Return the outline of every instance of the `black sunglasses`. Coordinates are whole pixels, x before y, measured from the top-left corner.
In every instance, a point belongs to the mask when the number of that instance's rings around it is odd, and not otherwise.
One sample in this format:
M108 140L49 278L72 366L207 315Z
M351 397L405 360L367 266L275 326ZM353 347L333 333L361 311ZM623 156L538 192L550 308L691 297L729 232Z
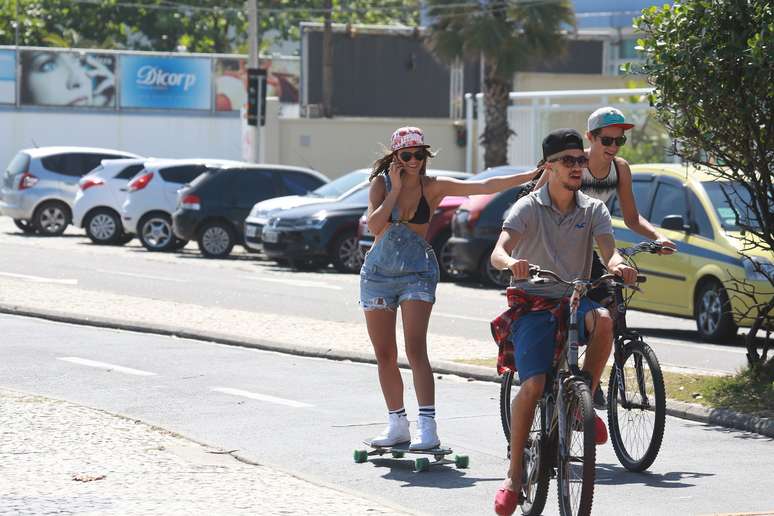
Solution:
M399 156L402 162L409 162L413 156L417 161L423 161L427 156L427 152L424 150L420 150L413 152L406 151L399 153Z
M585 156L574 157L572 156L563 156L563 157L552 160L549 162L554 162L559 161L565 166L569 168L573 167L576 164L581 167L584 167L588 165L588 158Z
M604 136L600 136L600 140L603 146L610 146L614 143L619 147L624 146L627 140L626 136L614 137Z

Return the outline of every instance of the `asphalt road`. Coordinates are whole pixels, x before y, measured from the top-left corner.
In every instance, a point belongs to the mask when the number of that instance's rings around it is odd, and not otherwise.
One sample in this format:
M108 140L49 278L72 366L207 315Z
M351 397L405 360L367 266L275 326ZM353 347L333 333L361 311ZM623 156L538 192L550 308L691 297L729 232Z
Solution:
M173 338L76 326L11 316L0 316L3 337L0 343L0 386L63 399L139 419L267 463L298 472L301 476L320 479L427 514L491 514L494 493L506 469L505 448L498 415L498 385L445 376L437 379L439 432L443 443L470 457L470 468L462 471L446 465L424 473L413 473L410 460L383 459L355 465L351 452L382 428L385 415L374 366L300 357ZM681 515L774 510L774 496L771 491L771 458L774 454L774 441L767 438L669 417L660 455L648 474L630 474L618 464L610 444L598 448L594 515ZM408 376L406 406L412 420L417 410ZM553 484L545 514L558 513Z
M122 247L95 246L78 230L70 227L63 237L51 238L23 235L7 217L0 217L0 285L4 277L56 282L75 286L86 291L99 291L209 306L278 314L303 313L305 317L328 321L364 322L358 304L359 276L336 273L332 268L316 272L300 272L282 267L236 248L233 258L225 260L208 260L201 257L194 242L189 244L182 253L149 253L135 240ZM662 365L726 373L733 372L745 364L745 351L741 343L721 346L698 342L694 321L632 311L627 315L630 327L640 329L657 352ZM489 322L505 308L503 295L496 290L469 283L441 283L429 328L430 333L482 340L489 340Z

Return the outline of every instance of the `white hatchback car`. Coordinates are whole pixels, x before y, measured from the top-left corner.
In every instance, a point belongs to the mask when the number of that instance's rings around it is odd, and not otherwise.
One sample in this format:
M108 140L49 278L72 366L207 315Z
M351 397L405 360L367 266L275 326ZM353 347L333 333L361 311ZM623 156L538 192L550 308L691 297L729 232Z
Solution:
M132 179L127 186L128 194L121 208L122 222L126 232L136 234L144 247L150 251L167 251L183 248L187 242L179 239L173 234L171 214L176 210L178 199L177 191L191 182L211 166L234 163L228 160L200 159L175 159L173 160L150 160L145 162L143 170Z
M79 188L73 204L73 225L85 229L87 235L93 243L107 245L124 244L133 238L133 234L125 232L121 219L121 208L126 198L128 191L127 185L132 178L142 170L147 159L119 159L103 160L100 165L79 181Z

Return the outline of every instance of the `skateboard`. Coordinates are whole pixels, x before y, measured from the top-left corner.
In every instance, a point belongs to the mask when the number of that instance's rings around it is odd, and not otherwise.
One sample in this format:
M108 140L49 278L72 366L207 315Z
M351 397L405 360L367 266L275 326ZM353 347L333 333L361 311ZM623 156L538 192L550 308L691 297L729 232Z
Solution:
M428 471L431 465L453 464L459 469L464 469L468 467L469 463L469 457L465 455L455 455L454 460L447 459L446 456L452 454L453 450L447 447L438 447L426 450L409 450L409 442L401 443L391 446L376 446L372 444L371 439L366 439L363 443L372 448L370 451L361 449L354 450L354 461L357 463L364 463L372 456L381 456L389 453L394 458L398 459L403 458L405 454L430 455L435 459L431 462L428 457L419 457L414 460L414 468L416 472Z

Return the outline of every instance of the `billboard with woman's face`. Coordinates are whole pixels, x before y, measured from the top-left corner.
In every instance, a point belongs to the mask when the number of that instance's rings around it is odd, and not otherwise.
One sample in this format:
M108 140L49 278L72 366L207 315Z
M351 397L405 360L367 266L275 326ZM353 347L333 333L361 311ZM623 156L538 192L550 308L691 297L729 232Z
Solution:
M210 58L152 56L142 55L122 55L121 60L121 100L120 104L122 108L150 108L207 110L211 108L212 83L211 62Z
M51 106L72 106L115 107L115 82L116 56L111 54L47 50L25 49L20 51L21 72L20 89L20 103L26 105Z
M0 104L14 104L16 95L16 52L13 50L0 50Z

